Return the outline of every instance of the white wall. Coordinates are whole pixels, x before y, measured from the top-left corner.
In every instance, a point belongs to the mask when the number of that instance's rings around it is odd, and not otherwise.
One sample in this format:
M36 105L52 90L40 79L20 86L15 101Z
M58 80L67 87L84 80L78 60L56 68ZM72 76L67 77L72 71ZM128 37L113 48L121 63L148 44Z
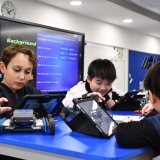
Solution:
M85 33L86 39L86 41L104 46L114 46L121 47L125 49L131 49L145 52L158 54L160 50L160 39L153 37L147 35L123 28L106 23L98 21L70 12L49 6L34 0L10 0L13 1L16 6L17 10L17 15L16 19L24 20L27 21L46 25L74 31ZM88 66L85 66L84 70L85 74ZM126 68L129 68L128 67L125 62L125 68ZM85 54L92 54L90 53L86 53L85 51ZM85 55L89 58L91 56ZM2 3L5 0L1 0ZM129 71L126 69L126 73ZM129 77L125 77L126 80ZM85 60L88 61L90 60ZM126 91L126 86L125 89Z
M110 46L98 44L88 42L86 46L85 51L88 54L85 54L85 61L84 66L85 70L84 75L84 79L86 79L87 73L87 69L91 61L97 58L103 58L110 59L113 63L115 66L117 74L117 76L116 80L115 80L113 85L122 91L127 91L128 89L128 82L126 77L128 77L128 69L126 69L128 65L128 58L126 54L124 53L126 52L125 49L121 48L118 48Z
M17 19L28 21L55 27L81 32L85 33L86 37L86 40L89 41L101 44L115 46L132 49L147 52L154 53L158 53L160 49L160 39L159 39L127 29L118 27L113 25L87 18L88 17L81 16L74 13L63 10L49 6L34 0L10 0L15 3L17 10ZM1 0L2 3L5 0Z

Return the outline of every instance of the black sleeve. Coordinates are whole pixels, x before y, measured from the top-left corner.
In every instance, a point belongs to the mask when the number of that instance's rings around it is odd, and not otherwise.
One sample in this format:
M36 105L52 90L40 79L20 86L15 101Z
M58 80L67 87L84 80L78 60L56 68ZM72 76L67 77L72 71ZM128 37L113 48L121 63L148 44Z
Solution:
M158 152L160 152L160 137L158 133L151 123L144 119L145 120L138 121L134 121L127 123L123 123L119 124L116 130L115 135L117 141L119 145L123 147L127 147L131 148L138 147L151 146Z

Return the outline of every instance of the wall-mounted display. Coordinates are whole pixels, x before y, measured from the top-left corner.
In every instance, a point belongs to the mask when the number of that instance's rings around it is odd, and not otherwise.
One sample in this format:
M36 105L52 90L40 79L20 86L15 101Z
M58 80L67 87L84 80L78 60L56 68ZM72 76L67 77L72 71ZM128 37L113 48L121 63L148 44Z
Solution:
M42 25L15 20L1 17L0 20L0 48L1 54L3 49L11 44L18 44L23 45L31 49L35 52L37 59L37 64L34 70L33 75L33 79L30 83L35 86L39 89L44 92L52 93L59 92L66 92L79 81L83 79L83 71L84 43L85 35L82 33L60 29Z

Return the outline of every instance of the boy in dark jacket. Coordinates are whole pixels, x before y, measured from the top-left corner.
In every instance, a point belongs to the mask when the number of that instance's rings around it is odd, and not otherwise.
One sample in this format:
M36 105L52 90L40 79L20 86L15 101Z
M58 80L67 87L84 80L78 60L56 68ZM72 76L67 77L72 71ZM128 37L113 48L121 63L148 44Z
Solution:
M24 96L28 94L39 94L42 92L31 86L27 85L27 83L31 78L33 69L36 64L36 57L34 53L29 49L21 45L10 45L4 49L2 55L1 54L0 68L1 72L3 75L3 79L0 83L0 110L1 116L11 115L14 109L18 109L21 102ZM11 110L12 108L12 111L8 112L7 111Z
M137 147L152 146L155 151L156 151L159 156L160 152L160 63L158 63L150 67L144 79L144 86L148 93L150 100L150 102L156 111L154 114L150 114L145 118L140 121L133 121L128 117L127 116L123 123L119 124L119 125L116 130L115 136L117 140L118 144L124 147Z

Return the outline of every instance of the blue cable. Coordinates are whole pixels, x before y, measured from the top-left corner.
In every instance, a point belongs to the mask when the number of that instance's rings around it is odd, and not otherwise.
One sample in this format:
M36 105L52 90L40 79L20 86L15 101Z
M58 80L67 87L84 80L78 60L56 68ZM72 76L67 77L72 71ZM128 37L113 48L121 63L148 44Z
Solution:
M6 118L5 117L1 119L0 120L0 127L2 125Z
M46 134L47 130L46 121L44 117L43 116L43 120L42 118L43 122L44 126L43 127Z

